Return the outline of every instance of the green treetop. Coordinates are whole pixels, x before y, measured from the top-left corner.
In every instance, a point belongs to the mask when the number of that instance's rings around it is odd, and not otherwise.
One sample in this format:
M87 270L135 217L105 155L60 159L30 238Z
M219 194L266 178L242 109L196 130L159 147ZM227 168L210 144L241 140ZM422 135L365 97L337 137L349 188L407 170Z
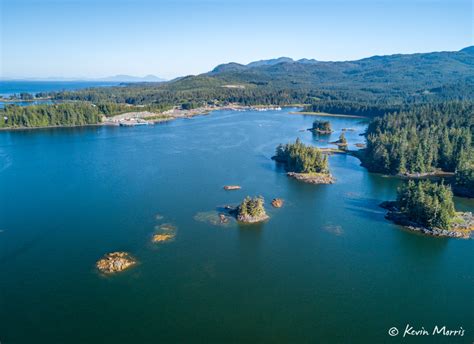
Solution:
M276 150L276 156L273 158L277 161L285 164L287 169L289 172L304 173L329 173L329 171L327 155L323 154L317 147L307 146L302 143L299 138L293 143L278 146Z
M400 211L413 221L429 228L434 228L449 229L450 225L455 214L455 210L453 200L453 195L450 187L443 184L434 183L427 180L418 182L410 181L398 189L397 200L397 204Z
M258 217L265 216L266 214L264 207L264 201L263 197L260 196L252 198L248 196L247 196L238 207L238 216L241 217L248 217L246 216L254 217Z

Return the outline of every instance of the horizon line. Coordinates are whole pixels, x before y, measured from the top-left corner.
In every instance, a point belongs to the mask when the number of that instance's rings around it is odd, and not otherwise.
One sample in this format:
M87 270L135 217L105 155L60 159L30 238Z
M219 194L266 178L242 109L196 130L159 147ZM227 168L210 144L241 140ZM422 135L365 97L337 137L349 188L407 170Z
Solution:
M149 82L167 82L179 78L189 76L194 76L213 71L211 70L195 74L180 75L170 78L165 78L154 73L148 73L143 76L121 73L103 76L66 76L62 77L58 76L43 76L39 77L27 76L23 76L5 77L0 74L0 82L7 81L62 81L66 82L71 81L110 82L134 82L125 78L129 78L144 79L148 77L156 78L160 80L147 81ZM267 58L263 58L244 63L233 61L223 62L216 65L214 67L227 64L234 63L244 66L254 62L273 60L284 58L288 58L295 62L302 60L313 60L317 62L327 63L334 62L351 62L378 57L402 55L411 55L435 53L452 53L461 51L473 47L474 49L474 41L473 44L469 45L457 50L441 50L421 52L400 53L384 54L377 54L355 59L327 60L319 60L313 57L303 57L298 59L287 56L283 56ZM103 80L123 76L124 80ZM135 82L146 82L146 80L138 80Z

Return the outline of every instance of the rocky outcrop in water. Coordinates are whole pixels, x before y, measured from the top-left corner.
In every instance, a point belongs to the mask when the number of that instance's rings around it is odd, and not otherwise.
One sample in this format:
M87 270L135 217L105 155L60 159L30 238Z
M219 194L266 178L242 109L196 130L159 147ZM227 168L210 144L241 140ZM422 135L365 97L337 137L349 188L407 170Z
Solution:
M244 215L239 215L241 214L237 215L237 219L239 222L248 223L255 223L262 222L270 218L269 217L267 214L263 214L258 216Z
M158 233L153 235L152 240L153 243L157 243L166 242L171 240L174 239L175 235L174 233L166 233L162 234Z
M281 208L283 206L284 202L284 200L279 198L274 198L276 199L273 199L271 203L273 207L277 208Z
M125 270L131 267L137 263L135 259L127 252L113 252L106 255L96 263L96 266L99 271L107 274L120 272Z
M221 224L225 224L229 222L229 219L223 214L219 214L219 219Z
M288 176L298 180L304 182L312 184L332 184L335 182L335 178L330 174L316 173L302 173L288 172L287 174Z
M241 186L237 185L227 185L223 187L226 190L237 190L241 189Z
M151 241L153 242L151 243L162 243L167 242L173 240L176 236L177 227L174 225L170 223L165 223L154 227L155 228L155 232L152 237Z

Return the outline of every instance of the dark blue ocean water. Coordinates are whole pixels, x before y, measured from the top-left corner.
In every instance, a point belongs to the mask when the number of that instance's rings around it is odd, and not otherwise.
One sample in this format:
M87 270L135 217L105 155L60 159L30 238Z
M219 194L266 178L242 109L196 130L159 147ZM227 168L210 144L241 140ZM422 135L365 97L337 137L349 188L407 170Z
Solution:
M356 129L346 133L350 146L360 141L367 124L358 119L328 117L335 132L328 136L314 136L306 130L317 117L294 115L285 110L262 112L217 111L207 116L178 120L154 126L66 128L0 132L0 342L6 343L405 343L400 336L391 338L387 330L395 326L402 330L408 324L429 329L437 325L466 329L465 337L416 337L406 343L472 343L474 302L472 291L474 281L473 240L442 239L412 234L386 220L378 203L394 198L400 180L369 173L354 156L334 155L329 158L330 168L337 180L334 185L309 185L288 178L271 158L278 144L293 141L299 136L306 144L325 146L337 139L343 127ZM237 203L248 195L264 195L270 219L261 225L239 225L232 221L226 227L212 223L218 214L216 207ZM139 260L137 266L121 274L105 277L96 272L95 262L106 253L119 250L128 251ZM175 240L161 245L151 244L151 237L161 223L170 223L177 227ZM456 208L474 212L474 201L456 198ZM280 196L286 202L281 209L271 208L270 200ZM223 190L225 184L239 184L243 189L230 192Z
M118 85L118 82L109 82L87 81L0 81L0 95L5 96L22 93L32 93L56 91L81 89L91 87L109 86Z

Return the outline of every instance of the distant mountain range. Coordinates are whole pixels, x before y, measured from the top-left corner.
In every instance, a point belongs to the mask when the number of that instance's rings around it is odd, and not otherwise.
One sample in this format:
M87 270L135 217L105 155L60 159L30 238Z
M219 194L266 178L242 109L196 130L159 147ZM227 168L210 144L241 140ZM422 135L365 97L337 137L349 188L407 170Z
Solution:
M107 81L128 82L159 82L164 81L166 80L150 74L143 77L132 76L128 75L118 75L97 79L95 80L99 81Z
M187 102L201 103L218 101L251 104L310 104L325 102L360 102L371 106L376 103L391 104L406 102L435 102L449 100L474 100L474 45L457 51L453 51L375 56L353 61L319 61L312 59L294 60L288 57L256 61L245 65L233 62L219 65L207 73L186 76L159 83L145 83L131 87L102 87L92 90L77 91L72 95L65 95L74 99L99 99L103 101L126 102L134 104L179 104ZM108 81L136 82L141 81L159 81L154 77L139 78L124 76L116 76Z
M233 62L226 64L222 64L218 66L212 70L213 73L217 73L225 71L236 70L244 70L248 68L262 67L267 66L271 66L283 63L303 63L301 64L317 63L316 59L301 59L296 61L291 58L287 57L279 57L279 58L264 60L255 61L245 65L240 64Z
M355 96L367 99L389 96L406 97L418 94L427 95L436 93L443 94L449 89L450 95L459 92L460 96L474 98L474 46L470 46L459 51L388 55L384 56L375 56L353 61L340 61L334 62L309 59L294 60L287 57L252 62L246 65L233 62L219 65L209 72L203 74L181 78L168 82L165 87L177 90L187 90L203 88L207 89L229 85L238 85L247 89L262 88L277 90L327 90L333 92L348 92Z

